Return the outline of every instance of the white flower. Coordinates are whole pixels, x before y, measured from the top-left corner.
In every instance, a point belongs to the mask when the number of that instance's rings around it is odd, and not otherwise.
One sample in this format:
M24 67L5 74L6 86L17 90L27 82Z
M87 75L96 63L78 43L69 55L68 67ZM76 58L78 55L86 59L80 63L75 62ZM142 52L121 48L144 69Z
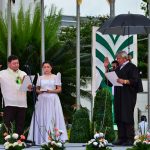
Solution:
M58 142L57 145L58 147L62 147L62 143Z
M22 146L23 146L23 142L22 142L17 145Z
M147 132L147 135L150 135L150 132Z
M104 140L104 145L107 145L108 143L108 141L106 140Z
M139 139L139 135L137 135L133 138L136 140Z
M95 140L97 138L99 138L99 133L96 133L94 136Z
M104 147L104 146L100 141L99 146L100 147Z
M53 150L53 148L50 148L50 150Z
M6 145L9 145L9 142L5 142L4 144L4 148Z
M7 145L6 144L5 149L9 149L9 147L11 146Z
M96 139L91 139L90 142L94 142L95 140Z
M0 124L0 128L2 128L2 124Z
M59 133L64 133L63 130L59 130Z
M17 133L13 133L12 136L14 139L18 139L19 135Z
M138 140L134 141L134 145L136 145L138 143L142 141L140 139L136 139Z
M93 142L90 141L88 141L87 145L89 145Z
M52 146L54 143L56 146L56 142L54 141L51 142Z
M93 145L96 146L99 144L97 142L93 142Z
M22 142L25 147L27 146L25 142Z
M14 142L13 144L13 148L14 147L18 145L18 142Z
M104 135L104 134L100 132L99 135L100 138L105 136Z
M4 138L7 142L7 140L11 138L11 137L12 136L8 135Z

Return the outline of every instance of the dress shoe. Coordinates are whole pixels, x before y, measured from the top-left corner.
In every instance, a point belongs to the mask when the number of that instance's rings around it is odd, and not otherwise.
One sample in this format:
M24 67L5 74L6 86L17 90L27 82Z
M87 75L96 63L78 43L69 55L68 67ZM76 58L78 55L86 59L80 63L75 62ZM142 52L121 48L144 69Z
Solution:
M121 145L125 142L122 140L118 140L112 143L114 145Z

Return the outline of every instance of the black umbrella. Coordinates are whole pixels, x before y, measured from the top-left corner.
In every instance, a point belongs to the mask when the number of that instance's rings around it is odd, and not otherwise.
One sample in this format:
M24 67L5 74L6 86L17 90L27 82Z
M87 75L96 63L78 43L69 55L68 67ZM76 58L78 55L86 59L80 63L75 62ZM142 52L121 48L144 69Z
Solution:
M109 19L106 21L104 23L98 30L99 31L103 34L113 34L122 35L139 34L146 34L150 33L150 19L149 19L146 17L142 15L138 14L121 14L117 16Z

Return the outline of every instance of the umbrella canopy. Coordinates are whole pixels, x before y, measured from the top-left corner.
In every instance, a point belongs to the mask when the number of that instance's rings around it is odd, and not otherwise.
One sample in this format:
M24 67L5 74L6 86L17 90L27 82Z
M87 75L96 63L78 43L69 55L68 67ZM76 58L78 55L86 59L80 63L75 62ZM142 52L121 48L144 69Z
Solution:
M113 34L122 35L139 34L146 34L150 33L150 19L149 19L146 17L142 15L138 14L121 14L117 16L109 19L106 21L104 23L98 30L99 31L103 34Z

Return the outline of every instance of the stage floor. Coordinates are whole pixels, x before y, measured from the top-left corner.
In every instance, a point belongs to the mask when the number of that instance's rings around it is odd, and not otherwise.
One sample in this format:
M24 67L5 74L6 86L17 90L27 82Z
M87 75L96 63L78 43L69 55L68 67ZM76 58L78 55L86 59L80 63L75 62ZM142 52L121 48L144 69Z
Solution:
M85 150L85 143L67 143L65 144L66 150ZM31 146L33 147L25 148L25 150L39 150L42 148L39 146ZM128 148L124 146L125 147L118 146L116 147L109 147L113 149L111 150L125 150ZM0 150L4 150L4 149L3 145L0 145Z

